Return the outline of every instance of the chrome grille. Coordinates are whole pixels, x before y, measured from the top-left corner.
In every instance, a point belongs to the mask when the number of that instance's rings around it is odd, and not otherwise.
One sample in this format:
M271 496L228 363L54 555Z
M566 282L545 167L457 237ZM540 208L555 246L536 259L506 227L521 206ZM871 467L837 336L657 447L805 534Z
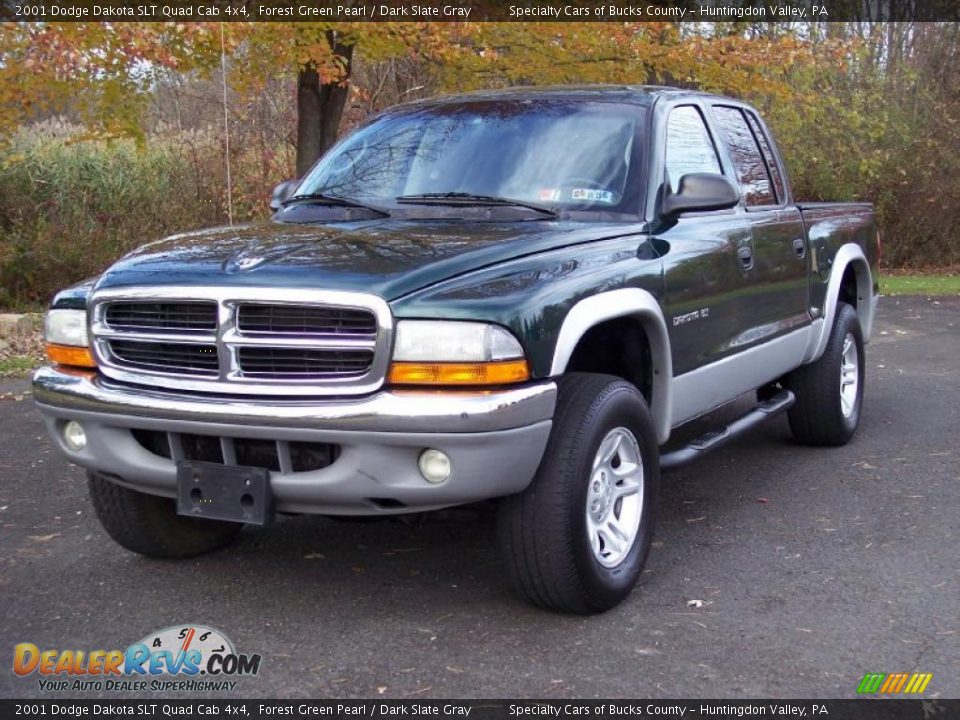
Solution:
M392 320L388 305L381 298L367 294L289 289L249 288L225 289L166 286L96 291L91 301L90 327L95 356L103 373L117 380L168 388L210 392L285 395L313 395L356 394L374 391L382 385L389 360Z
M162 333L170 332L183 333L215 333L217 326L217 303L157 303L135 302L117 302L108 304L104 317L104 323L111 328L121 330L144 331Z
M305 336L333 336L374 337L377 331L376 317L370 311L344 308L317 307L285 305L243 304L238 309L238 330L242 333L271 334Z
M292 378L317 375L336 375L340 376L361 375L367 372L373 360L373 353L366 350L345 351L266 347L240 347L238 354L240 370L246 375L276 378Z
M116 360L130 367L168 372L172 371L201 374L216 377L219 373L218 352L215 344L177 344L115 339L107 340L110 353Z

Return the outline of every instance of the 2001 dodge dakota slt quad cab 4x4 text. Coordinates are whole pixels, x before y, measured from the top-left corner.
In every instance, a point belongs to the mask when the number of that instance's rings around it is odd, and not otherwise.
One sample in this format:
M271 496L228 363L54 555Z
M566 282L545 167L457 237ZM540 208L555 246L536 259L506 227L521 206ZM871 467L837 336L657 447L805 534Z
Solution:
M784 410L797 441L813 445L843 445L858 429L864 388L864 348L875 311L879 241L870 204L796 204L772 135L754 109L734 99L653 86L501 90L425 101L387 110L340 142L300 181L277 186L272 221L181 234L143 246L91 280L57 294L46 319L49 366L36 372L33 391L53 439L70 460L88 469L91 500L106 531L123 547L153 557L187 557L222 547L247 523L266 523L277 513L383 515L416 512L498 498L499 534L507 576L520 595L543 607L582 613L606 610L625 598L637 581L651 544L660 469L682 464ZM754 391L758 405L740 419L676 450L660 453L673 428Z

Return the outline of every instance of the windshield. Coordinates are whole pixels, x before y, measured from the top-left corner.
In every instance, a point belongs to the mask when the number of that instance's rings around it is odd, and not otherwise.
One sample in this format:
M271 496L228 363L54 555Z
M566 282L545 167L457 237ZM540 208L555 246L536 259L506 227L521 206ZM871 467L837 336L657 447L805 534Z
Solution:
M557 208L638 213L639 193L635 189L638 124L643 122L643 108L628 105L545 100L475 101L413 109L383 116L346 138L316 165L297 189L297 194L320 193L389 206L399 198L416 202L416 196L452 193L508 199Z

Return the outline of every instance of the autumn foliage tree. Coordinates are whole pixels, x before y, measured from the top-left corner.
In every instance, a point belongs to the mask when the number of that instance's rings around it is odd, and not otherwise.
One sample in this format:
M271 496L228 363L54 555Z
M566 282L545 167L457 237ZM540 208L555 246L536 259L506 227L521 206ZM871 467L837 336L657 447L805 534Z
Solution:
M70 108L90 126L105 132L137 135L142 132L141 116L158 71L208 73L219 67L221 49L228 55L232 89L248 96L261 92L269 79L296 78L296 175L301 175L336 141L359 54L369 63L399 57L414 57L428 68L436 88L459 90L496 86L593 82L671 84L772 100L796 100L796 88L789 81L796 68L831 59L822 43L814 57L811 44L792 34L754 38L739 32L699 34L674 23L340 23L189 23L121 23L7 24L0 35L0 120L9 128L33 117Z
M236 73L234 85L244 93L257 92L267 79L279 75L296 78L297 115L296 146L296 174L301 177L312 164L336 142L345 106L350 93L355 55L360 53L371 62L399 56L416 57L439 64L451 55L460 29L455 25L432 23L338 23L255 24L232 24L229 29L233 51L232 66Z
M69 111L92 129L110 135L126 135L143 138L142 117L156 73L165 70L188 71L213 67L219 56L219 32L216 24L115 23L1 23L0 28L0 128L0 133L14 131L21 123Z

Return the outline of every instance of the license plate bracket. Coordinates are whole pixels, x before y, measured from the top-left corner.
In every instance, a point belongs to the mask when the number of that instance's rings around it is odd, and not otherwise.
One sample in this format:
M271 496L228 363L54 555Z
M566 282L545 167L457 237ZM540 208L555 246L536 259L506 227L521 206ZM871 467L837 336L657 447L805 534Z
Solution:
M274 512L274 502L270 481L270 471L265 468L226 465L195 461L182 461L177 464L177 513L184 516L260 525L266 525L272 520Z

